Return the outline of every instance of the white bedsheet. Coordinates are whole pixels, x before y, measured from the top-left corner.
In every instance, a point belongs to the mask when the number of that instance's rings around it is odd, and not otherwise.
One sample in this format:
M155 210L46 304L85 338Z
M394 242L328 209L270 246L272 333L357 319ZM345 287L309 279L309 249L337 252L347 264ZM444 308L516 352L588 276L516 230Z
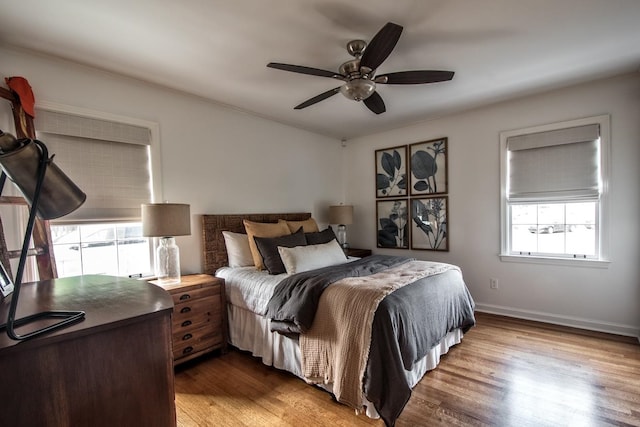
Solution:
M216 276L225 279L225 291L228 302L237 307L262 315L266 313L267 305L274 291L275 286L288 274L271 275L265 270L260 271L252 266L250 267L241 267L237 268L223 267L217 270Z

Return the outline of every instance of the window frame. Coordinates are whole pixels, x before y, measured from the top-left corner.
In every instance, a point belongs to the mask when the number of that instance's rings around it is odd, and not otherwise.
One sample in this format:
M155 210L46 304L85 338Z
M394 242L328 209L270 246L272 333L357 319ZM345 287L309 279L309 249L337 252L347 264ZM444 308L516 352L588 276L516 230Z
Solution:
M150 131L150 139L148 147L149 153L149 162L148 166L150 174L151 186L150 192L151 196L150 203L155 203L159 200L163 200L163 190L161 176L161 150L160 141L159 124L156 122L135 118L89 109L46 101L39 101L37 108L57 112L81 116L94 119L110 121L148 128ZM149 238L149 255L152 272L155 271L155 238ZM87 225L87 221L80 221L73 224L82 225ZM95 223L107 223L110 221L95 221ZM138 222L143 220L140 218Z
M609 224L610 220L609 195L610 165L610 115L604 115L596 116L513 130L500 132L500 256L501 261L596 267L607 268L610 262L609 255ZM508 138L520 135L556 130L593 124L600 125L600 167L601 191L596 214L597 226L597 234L596 238L597 252L596 257L587 259L571 258L565 254L561 256L517 254L511 251L511 232L510 203L507 198L508 176L508 157L507 142ZM540 201L532 203L544 203Z

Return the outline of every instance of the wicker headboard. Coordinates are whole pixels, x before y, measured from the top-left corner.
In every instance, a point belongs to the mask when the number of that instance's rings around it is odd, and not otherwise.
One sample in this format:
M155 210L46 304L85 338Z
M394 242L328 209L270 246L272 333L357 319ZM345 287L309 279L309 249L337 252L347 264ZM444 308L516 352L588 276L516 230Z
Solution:
M244 219L256 222L276 223L279 219L283 219L291 221L300 221L305 220L311 217L311 213L271 213L269 214L239 214L217 215L202 215L204 273L209 274L214 274L217 269L228 264L226 248L222 231L229 231L239 233L246 233L243 223Z

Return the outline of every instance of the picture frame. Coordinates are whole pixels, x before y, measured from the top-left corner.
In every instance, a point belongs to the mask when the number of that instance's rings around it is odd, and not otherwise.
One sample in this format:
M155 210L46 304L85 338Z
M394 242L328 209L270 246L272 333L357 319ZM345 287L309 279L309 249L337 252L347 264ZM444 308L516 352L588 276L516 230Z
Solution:
M438 251L449 251L450 247L449 243L450 239L449 232L450 227L449 220L449 209L448 196L438 196L440 197L411 198L411 249Z
M392 200L376 200L376 219L377 229L376 239L378 248L409 249L409 222L408 199L396 199Z
M407 145L375 150L376 180L376 198L395 198L409 195L407 194Z
M409 145L410 167L410 195L413 196L444 194L448 193L448 137L441 138L412 144Z
M12 293L14 289L14 285L12 281L10 276L6 270L3 263L0 261L0 294L2 297L6 297Z

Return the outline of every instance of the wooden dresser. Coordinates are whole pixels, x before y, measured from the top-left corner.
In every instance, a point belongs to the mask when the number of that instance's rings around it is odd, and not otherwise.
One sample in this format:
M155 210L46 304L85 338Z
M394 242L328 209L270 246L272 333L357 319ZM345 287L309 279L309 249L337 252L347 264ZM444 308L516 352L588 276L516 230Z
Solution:
M179 364L220 348L223 354L227 351L226 299L223 279L205 274L183 275L179 284L161 285L156 281L150 282L161 287L170 293L174 302L174 308L172 322L172 333L174 365Z
M174 376L170 345L172 300L167 293L143 281L99 275L82 276L22 284L16 318L48 310L82 310L87 313L83 320L50 333L20 342L9 339L5 330L0 331L0 364L2 383L0 390L0 426L175 426ZM0 320L4 323L8 313L11 296L0 302ZM16 329L20 335L44 325L43 321Z

